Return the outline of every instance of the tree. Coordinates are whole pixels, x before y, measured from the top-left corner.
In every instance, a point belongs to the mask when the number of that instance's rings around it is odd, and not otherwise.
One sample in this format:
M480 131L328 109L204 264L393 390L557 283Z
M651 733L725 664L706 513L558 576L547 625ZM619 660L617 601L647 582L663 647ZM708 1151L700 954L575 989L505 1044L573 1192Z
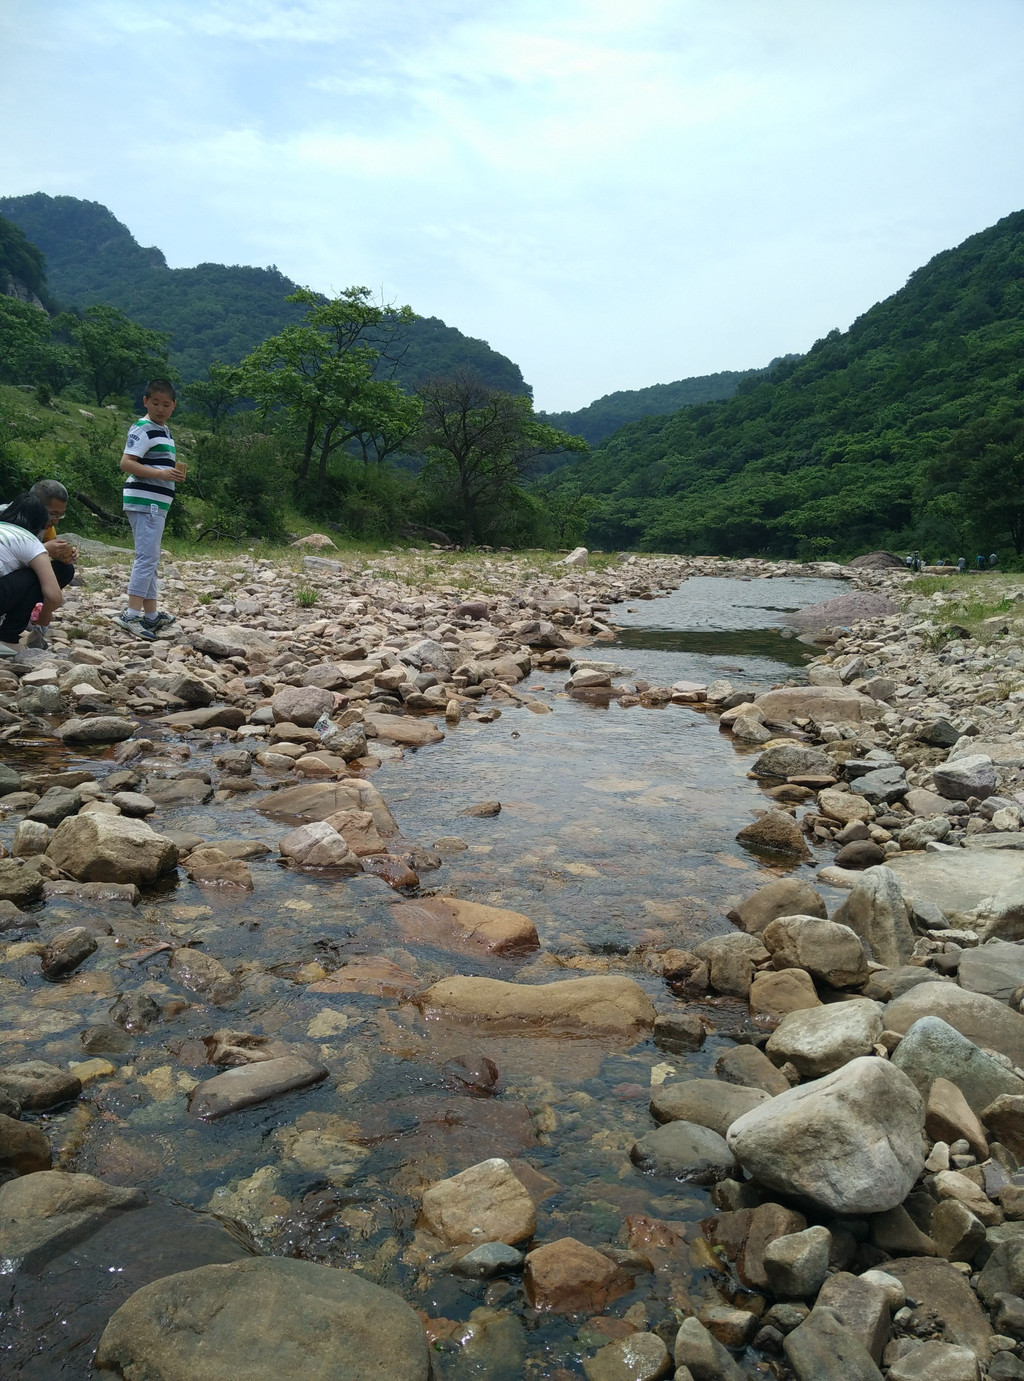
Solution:
M55 320L55 328L65 331L73 344L77 373L85 380L100 406L110 397L122 395L154 376L166 376L169 370L167 352L168 333L151 330L132 321L116 308L101 304L88 307L82 314L66 313Z
M373 301L369 288L353 286L328 302L306 288L287 298L306 307L306 321L269 337L238 365L239 388L265 412L282 409L298 424L304 437L296 481L299 491L306 488L314 454L317 458L316 497L323 500L329 457L358 439L366 456L370 438L399 435L404 439L416 426L420 405L391 379L376 377L382 361L386 364L399 356L402 333L415 318L411 309Z
M191 410L201 413L209 419L212 428L215 432L237 404L241 387L238 370L215 361L209 366L206 378L193 380L184 387L185 401Z
M16 384L42 384L58 389L70 378L72 366L70 350L53 341L51 321L46 312L38 307L12 297L0 295L0 382Z
M961 505L976 538L986 548L1004 534L1008 536L1018 557L1024 554L1024 418L1004 414L979 419L962 430L948 447L945 459L948 479L954 481Z
M479 539L479 515L483 505L503 501L523 478L535 456L562 450L586 451L586 442L545 424L534 416L531 399L495 390L472 375L461 371L427 381L418 389L423 411L417 446L428 458L427 470L446 479L457 492L465 546Z

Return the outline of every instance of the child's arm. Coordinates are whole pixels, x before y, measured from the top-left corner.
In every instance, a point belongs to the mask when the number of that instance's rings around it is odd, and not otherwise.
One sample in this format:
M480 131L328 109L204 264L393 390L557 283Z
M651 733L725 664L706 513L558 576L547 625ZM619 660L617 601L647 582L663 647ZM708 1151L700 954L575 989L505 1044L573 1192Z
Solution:
M120 460L120 468L122 472L132 475L138 478L175 481L179 482L185 479L187 472L177 465L171 468L149 466L126 452Z

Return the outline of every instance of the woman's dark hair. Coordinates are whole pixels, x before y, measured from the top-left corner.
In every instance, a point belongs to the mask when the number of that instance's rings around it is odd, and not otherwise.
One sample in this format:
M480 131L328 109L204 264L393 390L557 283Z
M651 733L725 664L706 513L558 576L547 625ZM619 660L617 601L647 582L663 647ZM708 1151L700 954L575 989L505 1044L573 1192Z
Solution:
M50 524L49 513L44 503L30 493L24 493L17 496L0 515L0 522L20 527L36 534L43 532Z

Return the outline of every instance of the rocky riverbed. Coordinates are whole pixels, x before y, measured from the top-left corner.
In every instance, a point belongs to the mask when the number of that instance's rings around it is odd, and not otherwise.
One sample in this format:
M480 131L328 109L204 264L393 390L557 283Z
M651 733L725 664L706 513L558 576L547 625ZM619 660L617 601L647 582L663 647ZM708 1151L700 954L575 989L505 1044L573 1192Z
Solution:
M129 640L113 623L125 574L116 557L93 554L48 651L24 651L0 676L0 1246L4 1375L39 1377L147 1377L623 1378L962 1378L1024 1376L1024 831L1024 643L1010 584L1003 613L969 635L946 594L912 596L904 571L636 556L595 567L406 552L363 562L297 554L294 561L179 562L168 582L180 623L153 645ZM610 661L617 612L708 574L759 581L811 575L848 582L842 601L791 620L828 643L793 684L767 689L739 677L656 685ZM594 816L581 794L528 849L508 864L490 836L543 805L488 798L467 775L447 816L415 790L430 761L483 734L510 745L575 702L619 717L604 779L611 805ZM650 898L645 877L665 865L629 835L644 810L682 811L699 831L702 788L615 775L644 716L656 715L662 749L714 733L733 764L740 839ZM703 814L726 818L707 779ZM584 889L601 873L605 903Z

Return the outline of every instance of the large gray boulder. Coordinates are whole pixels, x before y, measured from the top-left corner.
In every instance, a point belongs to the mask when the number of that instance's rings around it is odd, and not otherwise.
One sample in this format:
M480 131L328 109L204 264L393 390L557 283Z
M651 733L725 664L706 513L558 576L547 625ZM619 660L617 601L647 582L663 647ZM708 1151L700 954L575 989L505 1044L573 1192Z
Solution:
M784 1017L767 1043L766 1052L773 1061L780 1065L788 1061L805 1077L818 1077L837 1069L858 1057L870 1055L883 1030L881 1006L872 1000L862 998L792 1012Z
M420 1319L401 1298L349 1271L294 1259L259 1258L209 1266L164 1277L137 1291L112 1317L100 1340L95 1361L98 1370L148 1381L426 1381L430 1374L428 1346Z
M894 1065L908 1075L924 1098L936 1078L947 1079L959 1088L973 1111L979 1115L999 1095L1024 1095L1024 1082L944 1020L936 1016L923 1016L910 1025L891 1058Z
M944 798L954 800L967 800L972 797L983 799L993 794L998 786L997 774L991 758L983 754L973 754L952 759L933 768L932 773L936 791Z
M979 993L966 992L955 984L936 982L917 985L890 1002L885 1009L886 1028L904 1034L923 1016L938 1016L974 1043L1007 1056L1016 1067L1024 1066L1024 1017L997 1000Z
M140 819L89 813L67 818L58 825L45 853L57 867L79 881L150 884L177 866L179 850L171 840L157 833Z
M835 923L849 927L865 942L876 962L895 969L908 961L914 950L914 939L898 878L889 867L882 865L866 869L833 917Z
M965 990L984 994L1009 1004L1015 990L1024 984L1024 944L993 941L963 952L957 974L958 983Z
M762 942L771 955L775 969L802 969L835 988L857 988L868 979L868 962L863 940L849 926L815 916L790 914L771 921L760 934Z
M883 1212L903 1202L924 1167L924 1101L909 1077L886 1060L861 1056L819 1080L793 1088L739 1118L729 1129L726 1141L744 1168L763 1185L832 1213L853 1216Z

